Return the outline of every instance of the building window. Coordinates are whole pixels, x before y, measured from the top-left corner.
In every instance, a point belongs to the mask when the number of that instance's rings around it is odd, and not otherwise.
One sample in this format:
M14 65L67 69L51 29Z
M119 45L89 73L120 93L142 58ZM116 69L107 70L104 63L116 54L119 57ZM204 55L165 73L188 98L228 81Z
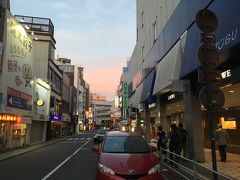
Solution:
M51 83L52 77L52 71L49 67L48 69L48 79Z

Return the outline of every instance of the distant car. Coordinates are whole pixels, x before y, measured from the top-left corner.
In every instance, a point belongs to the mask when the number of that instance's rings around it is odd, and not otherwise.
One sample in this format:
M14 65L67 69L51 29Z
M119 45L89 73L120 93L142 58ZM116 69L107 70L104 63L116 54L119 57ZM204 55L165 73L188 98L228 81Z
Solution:
M139 133L133 132L128 132L112 131L107 133L103 142L102 146L93 146L91 149L99 154L97 170L96 175L96 180L123 180L127 179L150 180L161 180L162 178L160 170L160 165L157 157L154 155L152 150L146 142Z
M105 135L107 131L106 129L99 129L95 135L94 134L93 140L95 144L97 143L101 143L102 142Z

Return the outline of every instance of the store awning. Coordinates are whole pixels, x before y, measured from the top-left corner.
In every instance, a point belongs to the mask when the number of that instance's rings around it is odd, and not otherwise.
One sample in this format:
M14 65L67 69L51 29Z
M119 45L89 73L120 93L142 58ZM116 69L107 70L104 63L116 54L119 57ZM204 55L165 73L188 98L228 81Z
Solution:
M179 40L175 45L169 52L160 62L157 66L156 70L157 70L156 74L156 78L153 91L153 95L155 95L159 93L163 93L167 91L170 91L170 86L174 80L179 80L181 65L181 59L182 55L181 42L183 41Z
M142 84L143 84L143 88L141 96L141 100L142 104L144 102L151 103L154 99L154 97L152 95L154 84L156 74L156 70L154 68L153 70L144 80Z
M141 97L143 89L143 83L141 83L137 88L135 91L135 94L133 102L133 107L138 107L138 106L141 102Z
M128 102L129 107L134 107L135 95L136 93L135 92L129 97Z

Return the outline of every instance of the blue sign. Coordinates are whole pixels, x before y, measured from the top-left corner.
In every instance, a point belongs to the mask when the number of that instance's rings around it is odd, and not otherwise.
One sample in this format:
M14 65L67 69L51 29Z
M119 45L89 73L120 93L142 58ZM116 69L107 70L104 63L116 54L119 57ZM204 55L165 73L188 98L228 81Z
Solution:
M27 100L17 97L15 97L11 95L7 95L7 106L15 108L17 108L31 111L32 109L31 103L30 105Z
M60 116L50 115L50 120L57 121L61 121L62 119L62 117Z
M128 72L128 67L123 67L122 70L124 73Z

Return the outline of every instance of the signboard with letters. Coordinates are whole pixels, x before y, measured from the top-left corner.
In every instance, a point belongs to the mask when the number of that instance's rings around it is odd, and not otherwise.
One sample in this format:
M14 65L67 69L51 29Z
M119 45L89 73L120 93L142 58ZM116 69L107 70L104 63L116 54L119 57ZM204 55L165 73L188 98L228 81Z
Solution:
M27 33L23 27L19 24L8 10L6 10L6 25L4 31L7 37L4 46L3 53L1 84L0 92L3 94L3 104L2 109L0 113L20 114L23 116L32 116L32 94L33 90L32 86L33 74L33 42L31 38Z
M128 109L128 86L127 82L124 81L123 84L123 107L124 109Z

